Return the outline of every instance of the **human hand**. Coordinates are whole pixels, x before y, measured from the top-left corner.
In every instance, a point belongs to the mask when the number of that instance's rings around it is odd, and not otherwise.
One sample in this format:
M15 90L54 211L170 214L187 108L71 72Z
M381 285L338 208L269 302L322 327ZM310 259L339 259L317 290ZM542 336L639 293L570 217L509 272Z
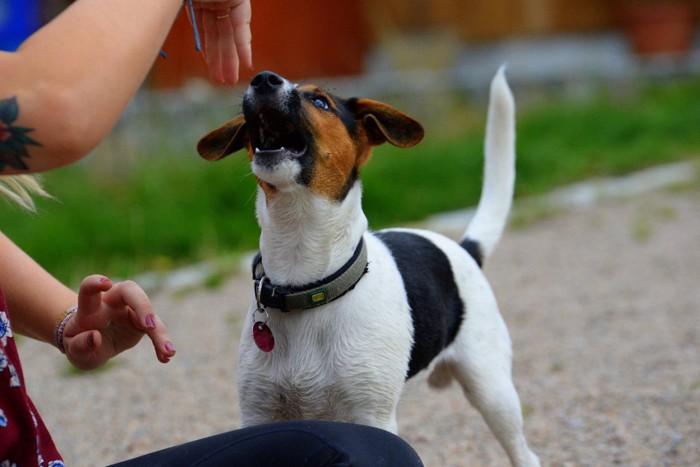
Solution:
M239 67L253 68L252 58L250 20L252 14L250 0L201 0L193 2L197 27L204 32L204 53L211 79L220 83L234 84L239 80Z
M153 343L159 361L166 364L175 354L175 350L169 338L165 326L155 314L149 299L145 292L133 281L114 283L109 279L100 275L90 275L81 282L78 298L78 311L67 323L63 333L63 341L66 355L71 363L78 368L87 371L97 368L119 353L133 347L147 334Z

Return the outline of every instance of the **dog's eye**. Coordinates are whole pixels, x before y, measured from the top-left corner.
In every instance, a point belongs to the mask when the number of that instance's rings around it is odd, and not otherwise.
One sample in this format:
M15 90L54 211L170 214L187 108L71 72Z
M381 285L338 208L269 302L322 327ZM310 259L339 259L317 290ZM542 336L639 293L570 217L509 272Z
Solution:
M324 97L318 96L313 98L312 97L312 101L315 106L323 110L329 110L330 106L328 101Z

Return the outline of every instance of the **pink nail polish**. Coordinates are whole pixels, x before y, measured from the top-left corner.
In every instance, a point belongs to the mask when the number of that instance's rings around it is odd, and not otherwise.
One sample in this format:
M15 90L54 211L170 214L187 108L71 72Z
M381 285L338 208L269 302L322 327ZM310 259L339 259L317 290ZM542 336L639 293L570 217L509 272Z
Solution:
M175 350L174 345L169 341L165 343L165 349L170 352L176 351Z
M156 324L155 317L152 315L148 315L145 320L148 328L150 329L154 329L156 328Z
M105 277L101 277L99 280L100 283L104 283L111 282L111 280L109 278Z

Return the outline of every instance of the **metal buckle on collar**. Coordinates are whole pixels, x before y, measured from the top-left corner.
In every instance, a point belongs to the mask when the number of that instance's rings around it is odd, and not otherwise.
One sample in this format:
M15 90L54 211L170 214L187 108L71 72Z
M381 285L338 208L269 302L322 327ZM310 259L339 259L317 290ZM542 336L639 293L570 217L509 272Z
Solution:
M273 285L266 276L263 275L260 279L255 279L256 296L258 303L263 305L265 307L277 308L284 312L292 311L287 306L285 298L289 293L287 290L279 288Z

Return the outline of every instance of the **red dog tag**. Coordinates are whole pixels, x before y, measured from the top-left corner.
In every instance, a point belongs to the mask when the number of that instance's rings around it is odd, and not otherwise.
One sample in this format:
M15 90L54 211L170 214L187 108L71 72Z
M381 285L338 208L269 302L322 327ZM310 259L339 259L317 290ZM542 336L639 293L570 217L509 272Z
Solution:
M259 349L265 352L269 352L273 350L275 343L274 337L270 329L265 322L257 321L253 327L253 338L255 343Z

